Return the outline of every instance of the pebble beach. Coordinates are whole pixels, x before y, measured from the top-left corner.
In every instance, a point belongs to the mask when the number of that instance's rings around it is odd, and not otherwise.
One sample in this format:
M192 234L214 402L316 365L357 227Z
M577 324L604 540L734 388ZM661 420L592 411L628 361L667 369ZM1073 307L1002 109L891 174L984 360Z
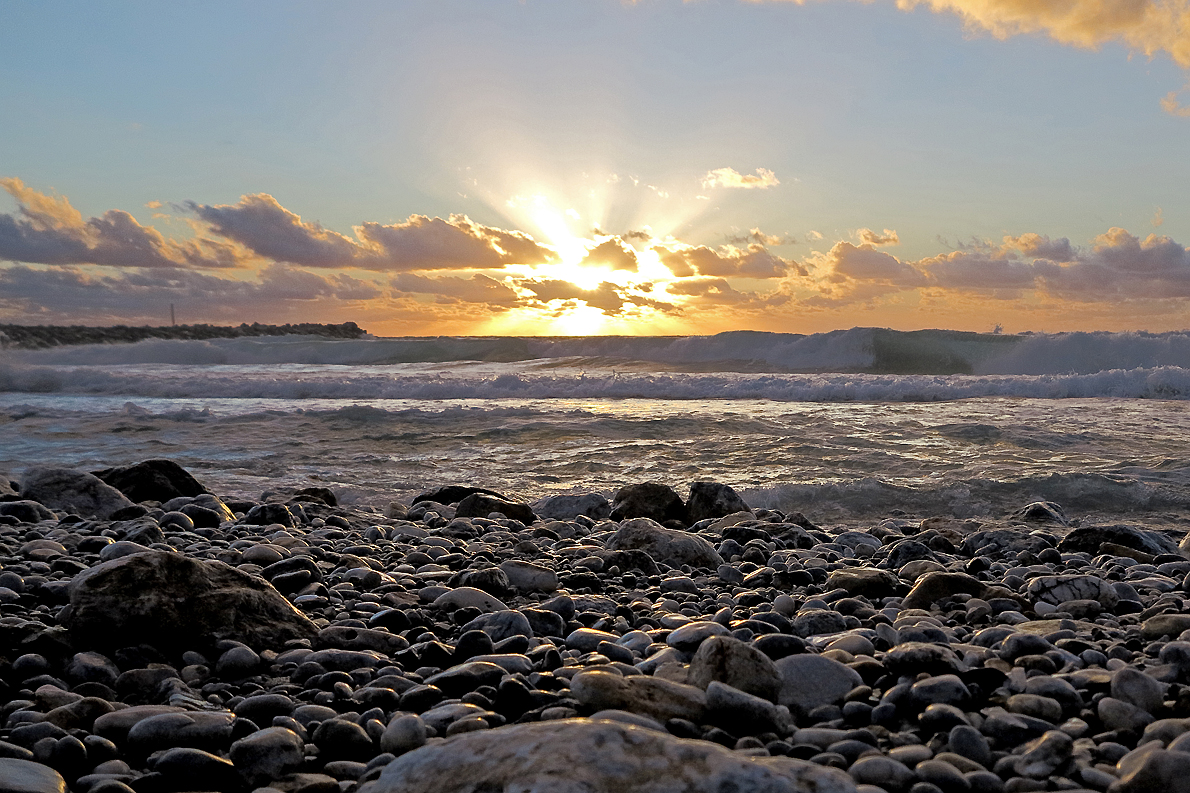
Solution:
M97 471L32 466L16 481L0 481L0 791L259 791L394 793L410 791L803 791L815 793L927 793L1074 790L1126 793L1187 790L1190 775L1190 617L1184 610L1190 546L1174 529L1078 514L1044 500L982 518L892 516L844 524L793 511L750 507L731 486L702 480L679 492L662 481L625 483L609 498L596 493L551 496L530 502L458 482L399 501L343 505L328 487L221 497L175 462L156 459Z

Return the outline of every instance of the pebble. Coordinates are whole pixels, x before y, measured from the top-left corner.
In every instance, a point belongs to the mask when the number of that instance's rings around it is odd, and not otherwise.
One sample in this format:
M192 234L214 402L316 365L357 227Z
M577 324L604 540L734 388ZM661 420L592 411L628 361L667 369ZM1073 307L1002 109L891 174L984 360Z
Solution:
M388 789L484 789L558 763L607 789L609 755L636 769L647 754L693 791L727 779L740 790L772 778L810 780L830 793L918 793L1089 788L1104 793L1185 789L1190 753L1190 645L1182 584L1190 562L1120 552L1124 540L1177 551L1165 535L1083 531L1076 544L1058 548L1065 525L899 519L876 525L817 528L801 517L739 507L718 487L705 489L706 504L729 503L732 511L686 529L623 513L614 521L598 505L525 523L497 515L459 516L451 503L375 512L305 500L155 499L115 518L69 519L31 506L0 525L0 631L17 649L0 675L9 703L0 713L0 763L19 762L87 792L147 790L201 782L208 787L382 793ZM636 488L615 505L665 516L675 503L669 488ZM474 768L474 784L440 769Z

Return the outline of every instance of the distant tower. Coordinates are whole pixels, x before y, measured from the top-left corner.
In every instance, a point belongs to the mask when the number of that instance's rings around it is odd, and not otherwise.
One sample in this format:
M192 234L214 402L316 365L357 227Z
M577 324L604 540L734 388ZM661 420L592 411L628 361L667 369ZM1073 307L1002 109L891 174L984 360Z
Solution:
M171 324L172 326L176 326L175 311L173 302L170 304Z

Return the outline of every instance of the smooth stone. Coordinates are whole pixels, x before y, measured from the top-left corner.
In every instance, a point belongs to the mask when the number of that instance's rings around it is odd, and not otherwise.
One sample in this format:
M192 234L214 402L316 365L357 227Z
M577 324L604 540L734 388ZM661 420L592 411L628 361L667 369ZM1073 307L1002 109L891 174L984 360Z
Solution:
M1018 775L1038 779L1044 779L1049 777L1070 758L1073 746L1073 739L1063 731L1051 730L1026 744L1015 760L1014 767Z
M1141 747L1121 758L1116 767L1119 781L1110 788L1111 793L1190 793L1190 753L1162 749L1156 742Z
M666 644L683 652L693 653L708 637L730 635L730 630L726 627L713 621L696 621L684 625L671 632L666 639Z
M910 787L917 779L916 773L903 763L889 757L870 755L859 758L847 771L857 784L865 784L877 786L891 793L900 793Z
M707 716L712 723L722 727L736 735L744 735L773 732L779 735L789 734L793 727L793 720L787 707L774 704L768 700L742 691L717 681L711 681L706 691Z
M433 606L440 609L455 609L469 607L477 608L482 612L508 611L509 607L499 600L488 593L472 587L457 587L437 597L433 602Z
M571 680L570 693L580 703L596 710L612 709L645 715L664 723L672 718L684 719L698 723L703 720L706 710L706 694L700 688L656 677L642 676L623 677L603 670L577 673Z
M845 617L837 612L825 609L808 609L799 613L792 621L792 632L796 635L803 638L814 636L840 633L848 629L848 624Z
M152 767L154 771L167 777L185 780L183 785L192 789L229 790L241 785L241 778L232 762L216 755L199 749L188 747L173 747L158 756Z
M928 572L916 580L912 589L902 602L902 609L928 609L931 604L943 598L958 594L966 594L983 598L987 585L972 576L963 573L951 572Z
M52 510L59 510L85 517L106 520L115 512L135 505L124 494L92 474L61 467L35 467L24 472L20 493L24 499L35 501Z
M1118 595L1110 583L1096 576L1075 574L1071 575L1039 576L1030 580L1026 590L1031 600L1044 602L1056 605L1070 601L1089 599L1098 601L1105 609L1112 610L1119 601Z
M1111 696L1150 713L1161 707L1164 697L1166 686L1143 672L1131 667L1123 667L1113 674L1110 688Z
M557 590L559 583L557 575L554 571L546 567L529 562L517 560L506 560L499 565L499 569L503 571L510 585L521 591L551 593Z
M1147 712L1131 704L1112 697L1105 697L1098 702L1097 711L1100 719L1108 730L1133 731L1139 731L1152 722L1154 718Z
M578 793L585 791L616 791L620 793L663 793L670 790L688 793L721 793L728 790L785 793L855 793L854 781L841 771L786 757L749 757L707 741L684 740L653 730L609 720L566 719L539 723L520 724L463 735L407 753L387 765L372 789L374 793L468 793L479 790L515 790L525 793Z
M624 520L619 528L603 546L608 551L627 550L642 550L655 560L673 566L689 565L694 568L717 569L724 561L708 541L694 534L662 527L658 522L646 517Z
M774 702L778 699L783 682L781 675L775 663L766 655L751 645L729 636L712 636L701 643L690 662L687 683L705 689L712 681L718 681L734 688Z
M808 653L788 656L776 661L775 665L782 679L782 686L778 696L778 703L787 706L796 714L803 715L821 706L839 703L853 689L864 683L858 672L835 660L821 656Z
M282 727L267 727L232 743L229 753L230 758L235 767L250 785L259 786L299 769L304 761L304 743L301 737L292 731Z
M0 793L64 793L67 789L66 782L58 772L48 766L29 760L10 758L0 758Z
M413 714L397 714L390 721L381 737L380 744L381 751L388 752L398 756L404 753L420 747L426 743L427 735L426 724L420 716Z

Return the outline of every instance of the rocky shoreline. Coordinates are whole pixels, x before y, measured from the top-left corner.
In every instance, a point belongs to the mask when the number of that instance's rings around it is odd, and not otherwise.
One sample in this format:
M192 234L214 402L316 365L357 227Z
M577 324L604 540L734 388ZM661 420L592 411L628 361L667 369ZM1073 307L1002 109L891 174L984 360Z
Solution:
M596 494L553 497L528 505L480 488L453 485L422 494L411 503L345 507L324 487L261 495L260 500L220 499L173 462L152 460L99 472L34 467L17 483L0 483L0 791L347 793L539 791L804 791L811 793L986 793L1062 790L1138 793L1190 791L1190 614L1184 613L1190 545L1166 532L1068 519L1058 505L1040 501L996 522L895 516L858 527L820 526L800 514L750 508L726 485L696 482L686 499L658 482L624 486L611 502Z
M237 326L222 326L203 324L163 326L69 326L0 324L0 348L27 349L43 349L61 346L87 344L131 343L152 339L190 340L293 335L309 335L342 339L360 339L368 333L353 322L339 324L307 323L276 325L243 323Z

